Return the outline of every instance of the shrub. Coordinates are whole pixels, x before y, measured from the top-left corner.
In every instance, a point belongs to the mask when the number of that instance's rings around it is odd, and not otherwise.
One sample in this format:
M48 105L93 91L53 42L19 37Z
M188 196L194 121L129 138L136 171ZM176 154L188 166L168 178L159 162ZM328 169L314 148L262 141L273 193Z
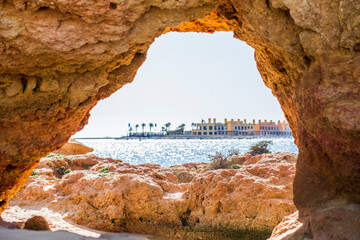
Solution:
M231 167L234 169L240 169L242 166L243 165L237 164L236 164Z
M222 169L227 168L227 163L226 165L227 157L223 157L225 156L220 152L215 152L215 154L213 155L209 155L209 157L211 161L211 163L208 168L209 170Z
M241 155L240 154L239 150L235 149L231 149L233 150L229 150L228 153L228 157L235 156Z
M100 172L105 173L109 173L109 171L107 167L103 167L105 168L100 169Z
M60 177L67 174L71 172L71 169L67 169L65 166L61 166L61 167L56 170L56 171L60 176Z
M272 141L261 141L255 144L250 147L250 151L247 153L250 153L252 155L256 155L266 153L271 153L271 152L268 148L272 143Z

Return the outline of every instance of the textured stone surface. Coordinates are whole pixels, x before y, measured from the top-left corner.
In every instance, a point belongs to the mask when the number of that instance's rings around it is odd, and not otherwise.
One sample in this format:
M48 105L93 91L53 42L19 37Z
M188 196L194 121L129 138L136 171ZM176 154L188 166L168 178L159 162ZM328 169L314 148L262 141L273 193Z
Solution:
M303 240L304 238L304 226L299 220L299 215L298 211L297 211L292 214L288 216L284 217L280 224L275 227L270 238L267 240Z
M34 216L26 221L25 224L24 228L28 230L45 231L51 231L51 230L48 223L44 217L40 216Z
M68 142L59 149L55 151L52 152L56 154L67 155L72 155L85 154L93 151L93 149L89 147L88 147L81 143L73 139L70 139Z
M82 128L87 122L90 110L98 100L109 96L123 85L132 81L136 71L145 59L146 51L154 39L165 31L200 31L211 32L220 30L233 31L234 37L244 41L255 49L255 59L264 82L278 99L293 132L299 151L294 189L294 200L300 215L300 219L310 225L310 235L316 235L318 223L325 218L316 213L325 206L351 210L360 205L360 123L360 38L360 2L356 0L321 0L317 1L287 0L231 0L218 2L214 0L164 1L149 0L115 1L82 1L74 3L68 0L43 1L1 0L0 5L0 170L0 212L4 210L8 201L24 183L41 157L65 144L71 135ZM338 223L345 229L360 228L354 214L348 214L349 218Z
M56 157L50 158L43 158L35 171L37 176L32 176L26 184L11 201L11 208L2 214L6 221L19 221L23 219L14 219L15 214L22 215L15 205L23 209L40 210L37 214L46 217L54 225L53 221L48 217L47 212L53 211L78 224L102 231L114 231L144 233L155 235L193 239L263 239L269 236L272 230L284 217L296 210L292 200L292 184L295 174L295 154L281 153L279 154L266 154L254 157L248 156L241 169L223 169L206 171L206 167L209 163L186 164L169 168L165 168L152 164L131 165L118 160L98 158L92 155L80 155L63 158ZM181 177L184 170L195 175L190 183L179 183L177 175ZM62 166L73 170L59 179L54 177L57 169ZM49 210L44 213L44 207Z

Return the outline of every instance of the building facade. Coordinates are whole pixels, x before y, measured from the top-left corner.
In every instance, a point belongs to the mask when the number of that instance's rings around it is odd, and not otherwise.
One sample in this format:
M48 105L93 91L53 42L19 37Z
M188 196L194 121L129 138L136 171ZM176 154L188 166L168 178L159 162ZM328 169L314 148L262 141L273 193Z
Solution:
M291 136L292 134L290 129L288 123L284 121L282 122L278 121L277 123L271 120L269 121L265 120L263 121L259 120L257 124L254 120L250 123L245 120L242 121L239 119L236 120L232 119L229 121L225 118L223 122L216 122L215 118L213 119L209 118L207 122L203 121L200 123L196 123L195 127L192 131L192 135L197 136L211 137L220 136L270 136Z

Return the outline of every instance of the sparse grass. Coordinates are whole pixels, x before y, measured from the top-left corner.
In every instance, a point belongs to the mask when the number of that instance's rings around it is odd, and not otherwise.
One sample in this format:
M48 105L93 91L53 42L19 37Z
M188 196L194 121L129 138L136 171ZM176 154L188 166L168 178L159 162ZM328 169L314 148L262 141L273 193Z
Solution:
M268 148L272 143L272 141L261 141L255 144L250 147L250 151L247 153L250 153L252 155L256 155L266 153L271 153L271 152Z
M103 177L109 175L106 173L101 173L97 175L99 176L97 177Z
M103 173L109 173L109 171L107 167L105 167L99 170L99 171Z

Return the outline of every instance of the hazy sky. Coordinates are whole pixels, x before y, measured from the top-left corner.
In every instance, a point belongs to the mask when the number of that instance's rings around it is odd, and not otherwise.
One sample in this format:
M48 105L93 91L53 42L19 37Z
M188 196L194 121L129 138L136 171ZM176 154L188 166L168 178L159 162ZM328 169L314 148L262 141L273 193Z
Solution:
M147 123L157 123L158 132L166 122L172 122L171 129L184 122L189 130L192 122L199 122L203 119L214 118L222 122L224 118L245 119L250 120L254 119L285 120L283 113L277 100L263 83L259 73L256 68L253 49L243 42L233 38L231 32L219 32L214 34L192 33L170 33L163 35L150 47L145 63L139 69L133 82L125 86L108 98L99 102L96 107L92 110L88 125L81 131L77 133L75 137L115 136L126 135L129 122L134 129L136 124ZM140 126L137 131L142 131Z

